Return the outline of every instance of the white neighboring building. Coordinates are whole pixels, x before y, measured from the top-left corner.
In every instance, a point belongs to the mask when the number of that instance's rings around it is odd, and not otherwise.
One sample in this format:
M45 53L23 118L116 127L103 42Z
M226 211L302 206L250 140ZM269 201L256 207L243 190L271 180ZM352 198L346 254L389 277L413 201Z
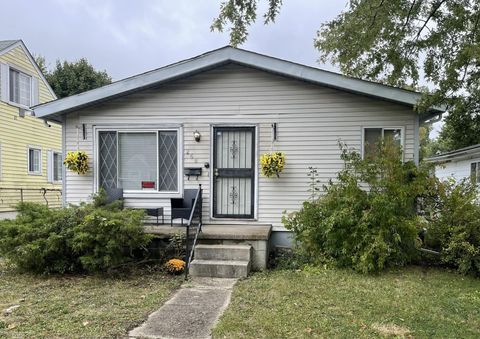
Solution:
M457 181L467 178L473 179L475 183L480 183L480 144L470 146L445 153L426 159L427 162L435 162L435 175L441 180L445 180L449 178L453 178Z

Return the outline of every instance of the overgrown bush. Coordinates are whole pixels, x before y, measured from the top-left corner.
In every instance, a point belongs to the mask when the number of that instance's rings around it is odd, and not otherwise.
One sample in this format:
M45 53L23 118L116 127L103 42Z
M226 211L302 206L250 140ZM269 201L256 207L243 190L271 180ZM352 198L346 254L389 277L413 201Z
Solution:
M451 181L443 183L438 191L438 202L429 217L428 227L425 241L427 247L439 251L442 263L457 268L460 273L480 276L480 206L478 200L480 198L478 188L468 181L464 181L457 183Z
M427 168L415 166L414 162L401 162L401 149L387 142L379 145L377 156L364 161L358 152L348 149L344 144L340 145L342 152L341 157L344 162L344 167L337 175L336 180L328 182L323 188L324 194L318 197L316 193L318 189L315 169L310 172L312 198L304 203L300 211L284 215L283 222L286 228L293 231L296 240L304 252L312 258L324 257L334 260L339 267L350 267L362 273L377 272L389 266L400 266L409 263L417 254L418 217L416 212L416 204L418 197L431 195L430 188L432 183Z
M101 193L90 203L58 209L49 209L45 206L33 203L22 203L18 205L18 216L13 220L7 220L0 222L0 255L10 260L20 269L38 273L59 273L84 271L91 272L107 270L145 255L145 248L150 240L150 236L144 233L142 220L144 216L142 211L119 208L118 204L104 205Z
M123 210L110 210L98 208L85 216L84 220L80 223L74 226L72 242L72 248L78 256L83 268L88 271L102 271L132 261L135 257L136 252L144 250L150 241L150 237L144 233L142 222L144 215L144 211L127 209Z
M17 205L18 215L15 220L5 220L0 222L0 255L15 263L19 269L39 273L67 272L76 271L81 268L78 258L72 251L73 228L82 221L85 215L84 211L78 208L50 209L43 205L25 202Z

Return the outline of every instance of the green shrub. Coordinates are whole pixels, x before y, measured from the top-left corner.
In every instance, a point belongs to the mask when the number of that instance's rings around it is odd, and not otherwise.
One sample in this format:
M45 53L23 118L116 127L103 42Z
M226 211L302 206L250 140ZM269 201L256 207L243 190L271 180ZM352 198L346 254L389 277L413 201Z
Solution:
M79 270L80 266L78 259L71 251L71 242L73 235L73 227L83 219L83 212L76 208L54 210L42 205L33 203L22 203L18 205L18 217L14 220L5 220L0 223L0 254L15 263L20 269L39 273L67 272Z
M430 221L426 235L426 245L431 248L440 252L441 261L445 264L457 268L460 273L480 276L480 206L478 202L479 195L478 188L467 181L463 181L457 184L453 182L445 182L438 191L439 201L434 212L431 216Z
M401 162L401 150L389 143L385 143L378 146L378 156L363 161L359 153L341 144L342 153L341 157L344 162L344 168L339 172L335 181L331 181L323 187L323 195L316 197L317 181L315 172L310 172L312 199L303 203L300 211L284 215L283 222L286 228L292 230L299 245L313 260L323 256L334 260L339 267L350 267L362 273L377 272L389 266L400 266L409 263L417 254L418 217L416 211L416 203L419 196L429 196L432 182L429 177L427 168L418 168L411 162Z
M84 220L73 228L72 248L77 255L84 269L88 271L102 271L134 260L136 252L144 250L152 238L144 233L142 221L145 213L141 210L133 210L129 209L121 210L110 210L98 208L85 216Z
M0 221L0 255L12 262L20 269L37 273L60 273L85 271L89 272L105 270L135 259L135 255L141 256L146 255L144 249L151 237L143 233L143 211L120 209L118 204L101 205L96 197L92 203L58 209L49 209L45 206L33 203L22 203L18 205L18 216L13 220Z

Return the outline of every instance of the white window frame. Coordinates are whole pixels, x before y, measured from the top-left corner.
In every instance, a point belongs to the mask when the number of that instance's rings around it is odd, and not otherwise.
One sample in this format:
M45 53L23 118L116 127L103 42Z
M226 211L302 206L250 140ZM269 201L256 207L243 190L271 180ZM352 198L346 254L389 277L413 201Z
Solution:
M363 160L364 158L365 154L365 129L382 129L382 134L381 136L383 140L384 136L384 131L387 130L395 130L400 129L401 131L401 136L400 140L402 149L402 161L404 161L405 155L405 127L401 126L362 126L361 141L361 156Z
M22 70L15 66L8 65L8 103L11 105L16 106L22 108L29 109L32 104L33 100L33 75L29 73ZM10 74L11 76L10 71L12 70L18 72L25 75L29 77L30 81L29 80L30 88L30 92L29 105L24 105L11 100L11 94L10 81L11 83Z
M104 127L94 128L95 142L94 141L95 148L94 153L95 165L94 182L95 192L98 192L99 188L99 143L99 132L117 132L117 153L118 151L118 133L156 133L157 176L156 181L158 187L159 179L159 172L158 167L159 163L158 152L158 132L165 131L175 131L177 134L177 191L158 191L158 188L154 190L124 190L124 198L143 198L147 197L158 198L183 197L183 127L176 125L171 127L167 126L163 126L156 128L149 127L145 128L134 127L130 128L126 127ZM117 165L117 181L119 169Z
M42 171L43 155L42 148L37 146L28 146L27 151L27 171L29 175L42 175ZM39 151L40 155L39 156L39 171L30 171L30 150Z

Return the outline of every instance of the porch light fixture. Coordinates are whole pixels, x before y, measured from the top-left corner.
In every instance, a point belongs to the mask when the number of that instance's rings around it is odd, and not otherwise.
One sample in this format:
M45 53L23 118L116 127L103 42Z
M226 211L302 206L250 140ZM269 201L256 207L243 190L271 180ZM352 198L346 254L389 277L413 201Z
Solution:
M194 139L196 142L200 142L201 138L201 135L199 131L197 130L195 130L194 134L193 132L194 138Z
M271 125L272 129L272 141L277 141L277 123L274 123Z

